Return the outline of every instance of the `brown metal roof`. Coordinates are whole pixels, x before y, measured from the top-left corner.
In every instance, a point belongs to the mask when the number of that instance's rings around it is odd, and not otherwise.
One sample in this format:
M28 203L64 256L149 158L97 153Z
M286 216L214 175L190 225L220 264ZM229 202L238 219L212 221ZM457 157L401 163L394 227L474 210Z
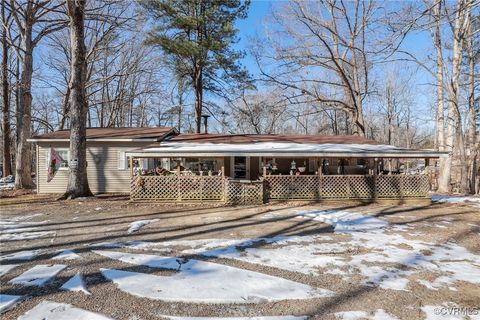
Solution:
M358 136L348 135L329 136L323 135L288 135L266 134L179 134L167 140L170 142L201 143L216 143L239 144L247 144L259 142L268 142L310 144L380 144L379 142Z
M158 141L173 133L176 133L176 129L171 127L143 127L141 128L87 128L86 133L87 139L113 139L111 140L120 139L155 139ZM33 136L31 140L48 139L54 140L61 139L70 139L70 130L60 130L41 135Z

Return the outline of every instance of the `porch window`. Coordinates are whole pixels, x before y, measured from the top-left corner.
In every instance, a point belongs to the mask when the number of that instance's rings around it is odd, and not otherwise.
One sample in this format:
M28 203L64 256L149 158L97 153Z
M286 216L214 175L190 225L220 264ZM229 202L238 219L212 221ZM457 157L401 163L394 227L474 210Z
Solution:
M218 161L216 159L198 158L185 158L184 164L185 170L188 170L195 173L199 173L201 171L205 173L217 173L219 169Z

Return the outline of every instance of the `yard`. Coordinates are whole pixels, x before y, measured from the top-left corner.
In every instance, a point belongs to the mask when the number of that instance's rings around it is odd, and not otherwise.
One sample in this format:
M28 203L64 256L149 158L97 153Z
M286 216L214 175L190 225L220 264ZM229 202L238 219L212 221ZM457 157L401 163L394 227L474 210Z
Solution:
M2 319L98 319L210 319L220 317L267 317L262 319L457 319L452 313L464 313L466 319L480 319L480 202L479 198L438 198L430 205L365 204L353 202L314 204L297 202L246 207L222 207L206 204L199 206L133 203L121 197L59 201L27 195L12 199L2 199L0 271ZM18 204L17 199L29 200Z

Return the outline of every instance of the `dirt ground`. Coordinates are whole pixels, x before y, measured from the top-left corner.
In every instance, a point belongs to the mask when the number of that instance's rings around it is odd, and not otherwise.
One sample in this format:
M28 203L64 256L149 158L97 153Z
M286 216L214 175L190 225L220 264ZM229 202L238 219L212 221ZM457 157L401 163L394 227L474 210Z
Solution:
M195 255L194 258L254 271L334 291L334 297L247 304L211 304L166 302L138 297L120 290L101 275L99 268L113 268L168 276L173 272L128 264L95 254L92 250L102 248L101 243L110 242L142 241L157 242L202 239L225 239L266 238L280 235L291 236L328 235L336 242L349 235L334 233L331 225L312 219L301 219L291 214L292 210L329 209L349 210L373 216L397 226L408 226L412 237L437 244L454 243L467 249L475 255L480 255L480 209L469 205L449 204L416 205L404 204L363 204L346 201L342 203L286 203L247 207L224 207L213 205L174 205L130 202L122 196L91 199L60 201L28 195L22 204L22 197L11 199L0 199L1 220L9 220L31 215L28 222L41 223L39 231L53 231L39 238L28 240L2 241L0 251L1 256L25 250L46 249L43 253L29 261L7 261L18 266L0 278L1 293L27 297L0 317L4 320L15 319L44 300L68 303L80 308L100 313L115 319L162 319L162 315L201 317L224 317L277 316L287 315L308 316L313 319L335 319L334 312L361 310L371 313L380 308L397 319L415 319L424 318L421 308L427 305L440 305L448 300L464 308L480 308L480 285L462 281L455 283L456 291L446 288L430 289L414 281L409 281L408 290L390 290L362 284L362 276L345 279L339 275L322 272L307 274L240 260ZM84 258L63 262L69 266L43 287L12 285L9 281L36 265L58 263L50 259L62 249L70 249ZM91 295L60 290L61 285L78 271L83 275ZM133 221L159 219L128 235L127 230ZM140 252L129 248L119 248L114 251L153 254L160 254L155 250L147 248ZM172 248L171 256L193 258L183 254L179 248ZM354 251L338 255L356 255ZM428 278L428 274L413 275Z

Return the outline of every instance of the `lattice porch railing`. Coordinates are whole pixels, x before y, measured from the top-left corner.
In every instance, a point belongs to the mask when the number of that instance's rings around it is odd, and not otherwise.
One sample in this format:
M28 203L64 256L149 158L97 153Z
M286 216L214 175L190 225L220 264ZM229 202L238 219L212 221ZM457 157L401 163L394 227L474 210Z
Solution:
M291 176L272 175L264 178L266 185L267 198L277 200L307 200L336 199L395 199L418 198L428 198L429 184L427 175L409 175L373 176L357 175Z
M395 199L428 198L429 184L427 175L382 175L377 177L360 175L328 175L324 176L310 175L299 176L275 175L265 177L263 181L251 182L242 182L228 179L222 176L137 176L132 178L131 185L131 200L153 200L170 202L181 201L193 202L198 201L219 201L231 204L259 204L268 199L277 200L314 200L357 199Z
M173 202L174 201L225 201L225 178L222 176L186 176L172 175L170 176L136 176L131 179L131 191L130 196L132 200L153 200Z
M230 180L226 180L226 203L234 205L244 205L251 204L251 205L264 203L264 181L248 181L248 182L229 179Z

